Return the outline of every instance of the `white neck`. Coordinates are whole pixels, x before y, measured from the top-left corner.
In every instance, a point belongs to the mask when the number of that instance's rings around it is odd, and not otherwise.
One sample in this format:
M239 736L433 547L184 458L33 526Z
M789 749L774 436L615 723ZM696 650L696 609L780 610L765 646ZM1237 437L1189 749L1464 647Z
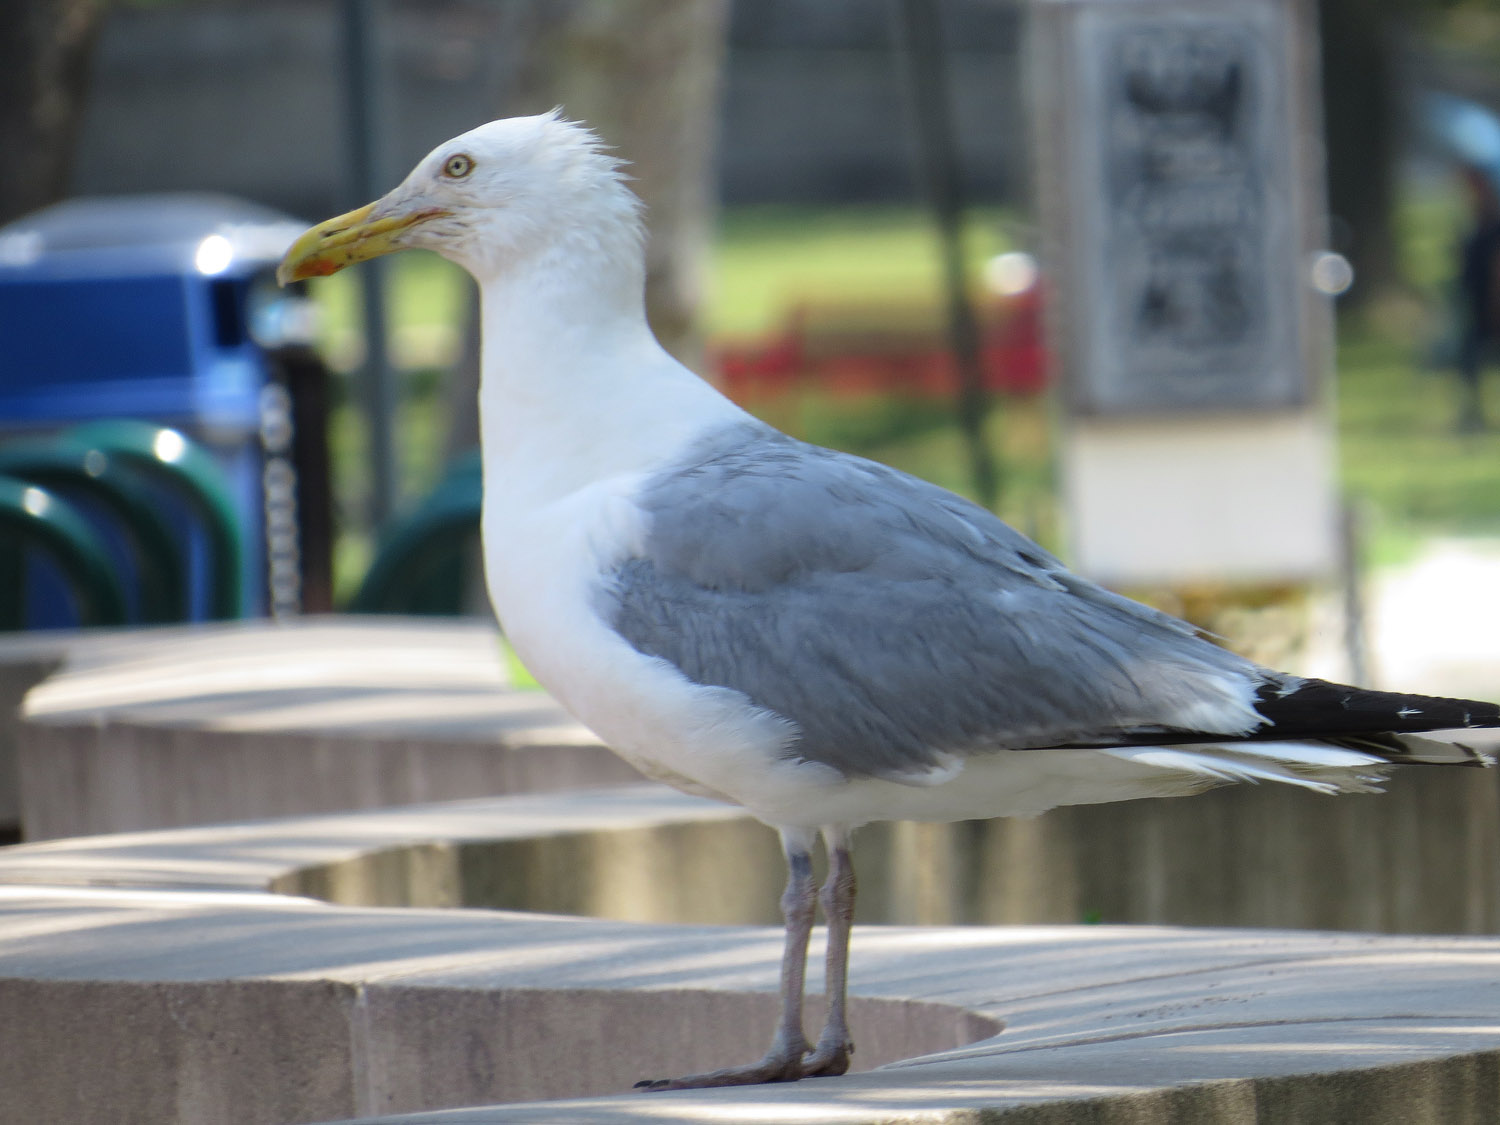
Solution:
M606 240L559 245L481 283L483 351L479 405L488 495L502 491L521 504L546 503L600 480L645 471L668 460L705 429L745 416L737 407L666 353L651 334L644 313L642 256L632 237L611 247Z

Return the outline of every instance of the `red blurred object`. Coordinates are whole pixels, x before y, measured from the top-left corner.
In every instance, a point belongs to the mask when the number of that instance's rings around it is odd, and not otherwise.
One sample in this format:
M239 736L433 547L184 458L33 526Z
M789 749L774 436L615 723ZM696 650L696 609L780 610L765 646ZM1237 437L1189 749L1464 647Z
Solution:
M939 396L952 394L958 384L952 359L941 331L931 324L931 313L916 316L905 306L804 304L793 310L781 332L767 340L718 347L714 353L726 393L738 401L779 394L801 385L815 385L838 395L893 393ZM1019 295L995 300L981 310L981 357L988 391L1013 395L1031 395L1043 390L1048 380L1048 362L1042 334L1040 286L1034 286Z

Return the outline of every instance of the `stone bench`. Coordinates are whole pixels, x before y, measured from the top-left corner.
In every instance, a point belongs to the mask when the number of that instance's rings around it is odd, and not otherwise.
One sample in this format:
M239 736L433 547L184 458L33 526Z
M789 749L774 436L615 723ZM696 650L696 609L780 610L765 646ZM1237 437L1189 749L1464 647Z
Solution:
M639 781L637 775L540 691L513 691L494 625L466 620L328 617L280 623L249 621L190 627L23 636L0 641L0 816L9 805L31 839L397 805L481 795ZM54 675L27 697L22 722L12 716L22 694L51 671Z
M65 666L26 699L26 717L14 730L28 839L382 807L455 798L632 783L639 777L541 692L514 689L493 628L478 622L326 617L287 625L255 623L0 642L0 670L21 668L22 681ZM1064 808L1030 820L872 827L860 833L861 916L902 923L1123 922L1270 926L1423 933L1500 933L1500 771L1412 769L1396 773L1386 794L1331 799L1281 786L1237 786L1189 799ZM765 858L754 864L758 909L739 920L773 922L782 874L778 850L762 832L739 842ZM527 893L538 909L584 910L541 875ZM508 905L510 892L500 886L442 904ZM531 871L520 844L508 844L504 870ZM697 854L700 845L685 837L681 854Z
M936 927L864 926L855 934L852 975L859 1074L786 1086L648 1095L627 1092L633 1079L734 1062L760 1052L774 1017L780 931L766 927L679 925L480 910L353 906L267 892L322 879L328 892L372 899L404 882L368 878L370 869L436 872L466 844L557 843L572 858L586 836L611 874L588 876L607 912L644 916L673 904L653 883L670 881L683 828L736 840L746 827L735 811L646 785L591 792L523 795L413 808L42 842L0 852L0 1120L279 1123L312 1121L510 1102L430 1119L445 1122L807 1121L831 1122L1012 1120L1036 1121L1496 1120L1500 1115L1500 939L1110 926Z
M1064 809L1028 821L868 827L855 838L862 893L852 966L858 1074L790 1086L649 1096L626 1093L631 1081L745 1060L763 1050L774 1016L780 938L775 905L783 875L773 834L732 809L643 784L541 693L512 690L491 629L467 624L331 620L5 642L0 661L22 679L64 669L30 695L16 735L27 825L39 842L0 850L0 1120L295 1123L543 1098L554 1101L458 1111L441 1121L974 1121L1308 1120L1500 1121L1500 939L1102 925L911 927L888 923L1194 923L1491 934L1500 929L1500 771L1408 769L1384 796L1331 799L1274 786L1225 789L1196 798ZM476 799L392 810L375 806L461 795Z

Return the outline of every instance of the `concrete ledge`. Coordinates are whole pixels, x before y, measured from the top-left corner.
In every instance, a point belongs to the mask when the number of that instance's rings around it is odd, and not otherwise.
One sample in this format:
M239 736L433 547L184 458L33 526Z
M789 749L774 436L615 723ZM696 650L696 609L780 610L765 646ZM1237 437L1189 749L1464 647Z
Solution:
M468 923L448 914L303 910L294 903L216 903L131 892L63 899L44 893L0 898L0 910L53 920L45 957L5 940L0 996L0 1119L79 1122L297 1122L350 1115L625 1090L640 1076L756 1054L775 1018L774 949L763 931L723 934L499 916ZM995 1021L939 1000L861 998L851 1009L872 1031L862 1046L876 1064L981 1038L995 1030ZM750 966L736 986L714 978L725 956L743 952ZM59 911L73 924L55 926Z
M0 673L9 669L19 692L60 664L64 669L26 697L24 721L15 726L12 709L0 713L13 730L0 725L0 817L9 791L29 840L386 806L473 796L638 781L640 777L540 691L514 691L494 626L463 620L340 617L56 635L0 642ZM14 745L17 781L5 783L7 736ZM8 682L0 678L0 709Z
M742 923L773 919L782 875L773 836L735 810L628 780L630 772L539 693L511 691L491 632L483 626L325 620L289 629L264 625L97 636L0 658L28 678L63 659L67 671L32 692L18 738L26 820L38 835L339 809L506 789L514 795L404 808L61 839L0 850L0 1120L277 1123L425 1112L411 1120L478 1121L1048 1122L1500 1120L1500 939L1111 926L861 927L851 961L859 1074L789 1086L647 1096L621 1093L633 1080L742 1061L763 1050L774 1012L781 933ZM1500 929L1500 771L1407 770L1383 797L1328 799L1278 788L1239 787L1188 800L1063 809L1030 821L870 827L857 838L862 922L1189 921L1485 933Z
M496 793L547 792L640 780L541 692L512 690L495 632L479 622L331 618L285 626L257 623L46 639L0 642L0 657L66 659L67 669L32 692L18 732L28 839L384 807ZM1331 799L1281 786L1235 786L1190 799L1064 808L1030 820L871 827L859 835L860 920L924 924L1106 921L1206 925L1250 925L1423 933L1500 933L1500 770L1411 769L1395 774L1385 795ZM684 822L675 847L656 847L650 863L671 865L671 878L637 879L614 907L589 887L623 887L615 855L597 850L584 824L574 840L481 842L476 832L456 851L361 856L303 876L283 890L324 895L352 904L498 906L636 917L621 910L642 892L677 904L644 916L693 921L774 922L782 868L770 834L751 828L703 833ZM740 858L733 911L721 903L727 881L713 878L726 848Z
M1179 1069L1154 1066L1148 1051L1079 1050L1028 1055L1023 1066L923 1063L921 1077L903 1084L882 1072L729 1092L655 1094L647 1105L636 1095L349 1119L334 1125L637 1125L641 1122L732 1122L761 1125L795 1122L811 1125L970 1125L977 1121L1015 1125L1144 1125L1187 1122L1220 1125L1327 1125L1333 1123L1483 1125L1500 1115L1500 1058L1494 1051L1462 1052L1463 1035L1451 1041L1456 1053L1409 1061L1385 1061L1400 1053L1370 1052L1361 1065L1338 1055L1338 1043L1314 1035L1283 1037L1235 1032L1226 1043L1237 1060L1258 1046L1298 1072L1250 1077L1185 1077ZM1323 1062L1295 1062L1293 1051L1321 1051ZM1173 1050L1174 1040L1165 1036L1151 1047Z
M61 668L65 655L55 640L23 634L0 640L0 841L7 843L19 838L21 817L17 755L17 745L23 703L28 691Z
M622 856L616 876L638 889L625 840L688 824L735 829L736 811L646 785L588 794L538 794L411 809L40 843L0 850L0 1120L292 1123L564 1096L573 1100L492 1106L410 1119L450 1122L810 1121L831 1122L1113 1121L1494 1121L1500 1113L1500 939L1149 927L861 927L852 959L859 1064L892 1063L844 1078L773 1087L646 1096L623 1092L633 1080L755 1056L771 1028L781 935L773 928L662 925L488 911L352 907L265 893L263 889L409 845L414 854L468 840L571 838L593 824L601 852Z

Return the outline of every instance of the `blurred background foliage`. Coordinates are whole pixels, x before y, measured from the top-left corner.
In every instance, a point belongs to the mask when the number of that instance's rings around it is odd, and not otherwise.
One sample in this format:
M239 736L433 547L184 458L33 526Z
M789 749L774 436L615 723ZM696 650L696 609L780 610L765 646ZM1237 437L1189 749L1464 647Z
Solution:
M1500 107L1500 5L1490 0L1318 0L1332 245L1355 264L1356 284L1341 302L1336 377L1343 485L1363 513L1371 561L1398 562L1433 535L1500 536L1500 436L1454 432L1455 388L1445 360L1454 334L1456 247L1468 220L1454 170L1423 153L1411 111L1415 90L1438 88ZM814 199L770 199L734 108L793 83L773 50L796 36L855 76L892 70L888 6L881 0L818 4L794 0L602 3L483 0L435 4L391 0L384 7L401 51L411 28L444 25L444 49L420 64L429 84L460 75L465 119L550 105L557 95L613 113L599 77L650 65L649 52L599 68L629 37L630 20L705 19L728 34L699 35L700 71L721 68L726 98L715 165L721 185L756 183L755 190L727 189L699 215L689 199L680 228L697 257L673 267L688 279L672 322L689 315L707 347L703 368L725 343L774 337L804 305L865 302L874 309L902 306L939 323L938 252L909 177L847 163L826 175ZM0 222L59 197L100 169L75 165L97 47L113 21L268 8L239 0L8 0L0 6ZM389 295L392 355L399 374L400 479L403 496L416 496L435 480L452 445L455 416L473 415L450 387L465 359L471 300L468 280L433 256L411 254L393 260ZM954 99L973 182L965 251L981 301L983 263L997 253L1029 244L1024 170L1012 149L975 147L976 122L1014 133L1019 97L1013 57L978 54L1016 32L1018 6L945 3L954 62ZM964 491L961 446L946 404L932 399L842 398L807 386L755 407L800 436L872 456ZM987 422L1008 482L1000 513L1055 548L1050 407L1045 396L1004 397ZM363 571L371 538L365 521L365 439L349 378L344 378L332 434L342 523L337 580L345 594ZM358 302L348 278L338 276L317 287L327 353L337 371L350 376L360 365ZM842 77L828 97L850 101L901 162L908 161L896 94ZM838 155L786 128L780 146L803 164ZM653 123L642 99L608 131L645 136ZM497 62L476 51L475 28L506 31ZM282 6L301 27L334 11L326 4ZM339 152L303 151L309 172L338 164ZM306 212L334 201L311 194L305 204L268 200ZM212 185L215 162L198 158L195 169ZM194 41L208 55L221 48L202 30ZM305 108L319 120L335 111L321 102ZM176 141L193 152L202 138L185 132ZM284 117L270 128L294 132L300 123ZM521 59L515 43L542 45ZM840 108L812 104L809 118ZM483 67L509 68L500 82ZM418 136L418 153L438 137ZM118 58L104 69L118 81Z

